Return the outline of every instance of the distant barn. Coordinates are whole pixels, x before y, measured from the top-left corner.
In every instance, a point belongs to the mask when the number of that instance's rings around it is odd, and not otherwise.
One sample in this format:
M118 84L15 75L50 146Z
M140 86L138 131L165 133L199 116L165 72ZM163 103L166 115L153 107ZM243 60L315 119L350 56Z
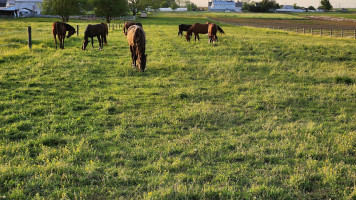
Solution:
M233 1L215 0L211 0L213 1L208 2L208 9L209 11L222 12L242 12L242 8L243 2L241 2L238 0L237 2Z

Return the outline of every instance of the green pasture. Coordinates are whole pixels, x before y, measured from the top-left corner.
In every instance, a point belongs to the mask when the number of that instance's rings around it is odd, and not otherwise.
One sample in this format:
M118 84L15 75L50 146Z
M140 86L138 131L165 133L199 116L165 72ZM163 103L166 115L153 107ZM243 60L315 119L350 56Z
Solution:
M184 37L177 37L179 23L207 22L205 15L173 14L162 13L140 20L146 32L148 58L146 72L141 73L131 69L128 43L121 30L109 30L108 43L102 51L98 50L98 43L95 38L95 49L81 50L84 29L89 22L83 21L69 21L72 26L80 25L80 35L66 39L65 50L55 50L50 28L54 19L0 19L0 101L0 198L9 199L245 199L356 199L356 159L356 40L293 34L281 31L244 27L237 27L220 24L227 34L218 36L220 40L215 44L208 44L207 36L201 35L201 42L186 42ZM28 24L33 28L33 46L31 51L26 45Z

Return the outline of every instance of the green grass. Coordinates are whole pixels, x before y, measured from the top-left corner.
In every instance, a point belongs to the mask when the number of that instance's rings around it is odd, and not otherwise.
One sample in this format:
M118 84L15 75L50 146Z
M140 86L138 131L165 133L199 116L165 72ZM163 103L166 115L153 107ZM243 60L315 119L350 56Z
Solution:
M36 33L32 51L24 44L0 47L0 195L10 199L251 199L355 199L356 130L355 93L356 40L328 38L291 34L280 31L221 25L227 35L220 36L216 45L209 45L207 37L202 34L200 42L188 42L177 36L179 23L207 22L205 16L166 14L157 14L141 21L146 32L148 61L146 72L140 73L131 68L128 44L121 30L109 31L108 44L101 52L95 39L95 49L81 50L83 31L88 22L74 21L72 25L80 24L80 36L66 39L65 50L55 50L52 38L36 41ZM0 19L1 30L8 28L21 30L31 23L33 29L50 29L52 20L32 19L8 20ZM11 37L23 41L20 36L12 34L1 38L1 45Z

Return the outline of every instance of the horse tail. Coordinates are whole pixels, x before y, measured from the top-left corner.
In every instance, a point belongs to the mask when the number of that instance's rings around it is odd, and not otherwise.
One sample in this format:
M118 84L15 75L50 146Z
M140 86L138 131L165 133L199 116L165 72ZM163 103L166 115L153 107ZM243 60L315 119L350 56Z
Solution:
M106 23L104 23L106 34L108 37L109 30L108 32L108 27Z
M225 32L219 27L221 26L216 25L218 29L218 30L221 34L225 34Z

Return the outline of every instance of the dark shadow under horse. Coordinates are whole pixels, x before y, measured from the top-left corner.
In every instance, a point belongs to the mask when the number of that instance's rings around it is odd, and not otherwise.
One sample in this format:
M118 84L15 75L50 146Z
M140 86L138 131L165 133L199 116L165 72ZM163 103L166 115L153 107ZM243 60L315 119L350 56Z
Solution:
M99 42L99 49L102 50L103 48L103 44L106 37L106 33L105 26L102 24L91 25L89 24L86 29L84 35L84 40L82 48L82 50L85 50L89 42L88 40L89 36L91 38L92 48L94 48L93 41L93 37L97 37Z
M54 22L52 26L52 35L53 33L56 48L57 50L57 41L56 37L58 34L58 38L60 43L60 48L63 49L64 49L64 41L66 34L67 30L68 32L67 38L71 37L72 35L76 33L76 32L75 28L68 24L61 22L57 22L59 21L55 22Z

